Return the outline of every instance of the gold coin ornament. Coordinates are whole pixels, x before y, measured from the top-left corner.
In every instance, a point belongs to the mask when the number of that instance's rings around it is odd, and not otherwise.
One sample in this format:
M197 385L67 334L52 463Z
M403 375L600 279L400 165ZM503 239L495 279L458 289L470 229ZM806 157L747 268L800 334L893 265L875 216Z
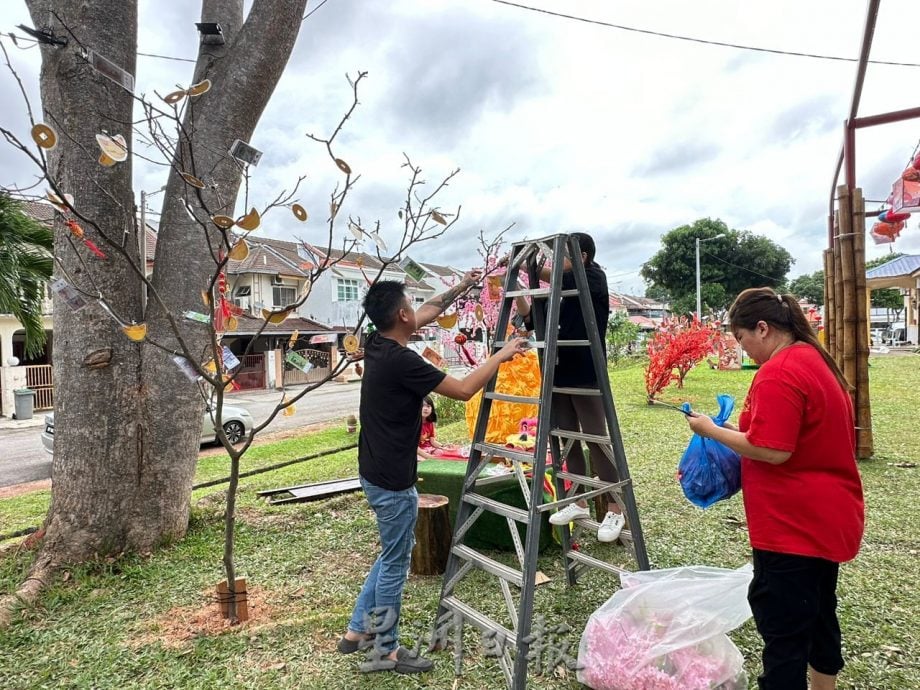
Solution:
M201 293L202 300L203 304L207 307L210 306L210 302L211 302L209 294L206 290L202 290Z
M237 226L246 231L252 231L258 228L261 221L259 212L254 207L248 213L236 222Z
M166 103L172 105L179 102L186 96L187 92L186 90L176 90L166 95L163 99Z
M478 322L484 322L484 312L482 306L479 304L477 304L475 310L475 317Z
M447 222L443 215L438 212L433 210L430 215L433 221L442 225L446 225Z
M343 339L343 346L346 352L350 354L357 352L360 346L358 338L353 334L347 334Z
M210 90L212 85L210 79L206 79L189 87L186 93L191 97L196 97L202 95Z
M291 314L292 310L289 309L281 312L274 312L270 309L262 308L261 313L262 317L268 322L274 324L280 324Z
M238 317L234 316L230 316L226 322L226 328L228 332L233 332L237 330L239 323Z
M245 240L240 239L231 247L228 253L228 257L232 260L237 261L243 261L249 254L249 247Z
M307 213L303 206L295 203L291 207L292 212L297 219L302 222L306 221L308 217Z
M289 340L288 345L288 349L293 349L295 346L299 336L299 331L295 330L292 334Z
M180 175L184 179L186 183L198 189L204 189L205 185L203 181L193 175L185 172L181 172Z
M224 215L214 215L211 219L214 224L218 227L222 229L228 229L232 227L235 223L235 221L232 217Z
M56 131L49 125L42 123L36 123L31 130L31 135L36 144L41 148L48 150L55 148L58 138Z
M342 159L336 158L335 162L337 166L341 171L347 175L350 175L352 171L349 165Z
M451 313L453 314L439 316L436 320L439 326L447 330L451 329L455 327L458 321L458 316L457 312Z
M147 332L147 327L146 323L139 323L141 324L131 323L133 324L123 326L122 329L126 336L131 340L135 342L140 342L144 340Z
M116 162L121 162L127 159L128 155L127 145L124 136L120 134L113 136L105 134L96 134L95 138L102 152L109 158Z

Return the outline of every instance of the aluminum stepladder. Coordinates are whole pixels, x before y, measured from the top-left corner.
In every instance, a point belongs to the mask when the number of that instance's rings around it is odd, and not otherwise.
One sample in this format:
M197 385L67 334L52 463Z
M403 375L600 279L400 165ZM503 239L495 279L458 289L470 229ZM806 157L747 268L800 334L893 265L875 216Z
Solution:
M623 510L629 528L620 535L641 570L648 570L649 564L607 373L607 366L595 318L578 240L575 236L561 234L534 241L522 241L512 245L492 351L504 346L498 335L507 333L513 300L519 295L532 298L532 316L542 377L539 399L495 393L495 376L485 387L456 518L452 546L445 572L431 646L445 643L438 631L454 626L456 674L461 673L463 625L468 623L488 637L510 689L519 690L526 687L533 626L534 597L542 513L565 507L576 500L611 493ZM537 437L533 452L512 451L505 447L484 442L493 400L539 405ZM551 403L553 392L574 395L601 396L609 435L599 436L552 428ZM506 517L521 569L517 570L463 544L470 527L485 511ZM475 567L497 578L512 627L500 623L457 596L456 589ZM590 347L599 389L553 387L558 347ZM612 484L562 471L562 464L576 441L597 443L614 463L620 481ZM476 488L495 480L478 476L494 456L511 460L527 509L504 504L477 493ZM572 536L567 525L560 532L568 586L575 585L579 576L590 567L620 574L623 568L572 549ZM557 340L561 299L578 296L589 340L563 341ZM549 446L557 500L545 503L543 488ZM577 289L562 290L564 257L579 257L571 263ZM539 271L547 260L552 260L550 288L540 288ZM598 528L596 520L579 520L574 531ZM525 269L531 289L518 289L518 274ZM526 525L525 539L522 545L517 524ZM520 589L517 606L510 584ZM523 464L531 465L529 482ZM566 480L572 483L567 493L563 489ZM584 493L574 495L578 486L584 487ZM546 312L538 303L545 300Z

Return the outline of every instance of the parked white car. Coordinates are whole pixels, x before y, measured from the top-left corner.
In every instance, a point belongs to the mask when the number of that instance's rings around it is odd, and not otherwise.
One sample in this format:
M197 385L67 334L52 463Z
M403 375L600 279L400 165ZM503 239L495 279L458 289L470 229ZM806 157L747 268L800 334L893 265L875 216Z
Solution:
M234 444L238 443L251 433L254 423L252 416L248 411L240 407L224 405L222 419L224 432L229 441ZM201 444L216 443L218 439L210 411L206 410L202 420ZM49 454L53 454L54 430L54 413L45 414L45 426L41 436L43 447Z

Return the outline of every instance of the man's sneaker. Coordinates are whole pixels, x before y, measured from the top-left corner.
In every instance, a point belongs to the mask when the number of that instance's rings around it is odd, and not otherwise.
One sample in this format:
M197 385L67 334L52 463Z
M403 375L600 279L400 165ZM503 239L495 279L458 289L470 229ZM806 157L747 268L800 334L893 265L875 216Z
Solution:
M617 540L625 524L625 517L620 513L611 512L606 513L605 517L598 530L597 536L599 542L613 542Z
M589 518L590 514L587 507L582 507L576 503L572 503L561 510L550 516L549 521L551 525L565 525L579 519Z

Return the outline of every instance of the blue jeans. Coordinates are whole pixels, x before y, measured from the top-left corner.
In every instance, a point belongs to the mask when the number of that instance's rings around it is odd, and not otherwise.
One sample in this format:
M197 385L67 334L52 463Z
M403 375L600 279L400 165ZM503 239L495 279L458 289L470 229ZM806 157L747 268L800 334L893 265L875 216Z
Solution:
M381 488L361 478L360 481L368 501L376 516L381 546L381 552L368 575L355 605L348 629L356 633L374 633L378 637L374 645L378 650L391 651L399 645L398 626L403 588L407 579L414 539L414 530L418 513L418 493L414 486L402 491L393 491Z

